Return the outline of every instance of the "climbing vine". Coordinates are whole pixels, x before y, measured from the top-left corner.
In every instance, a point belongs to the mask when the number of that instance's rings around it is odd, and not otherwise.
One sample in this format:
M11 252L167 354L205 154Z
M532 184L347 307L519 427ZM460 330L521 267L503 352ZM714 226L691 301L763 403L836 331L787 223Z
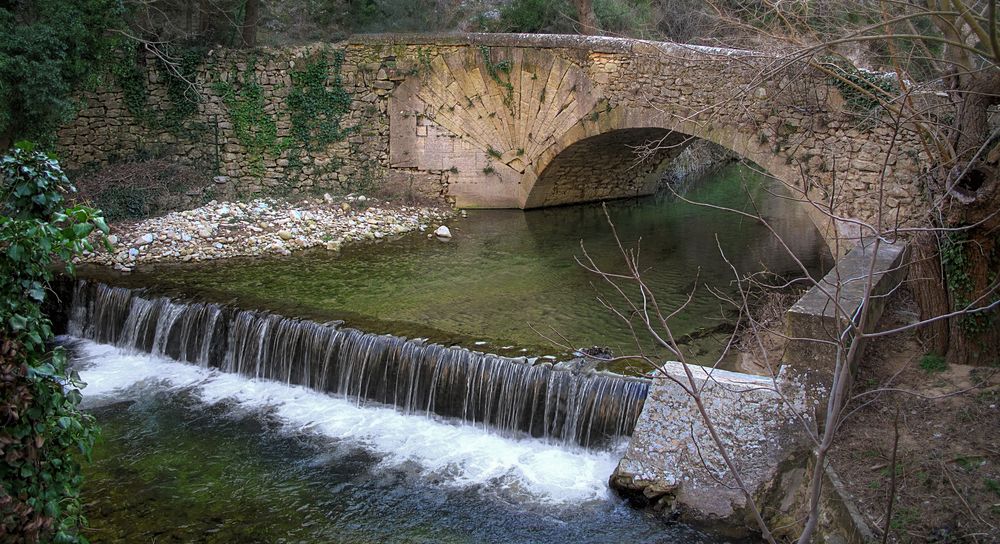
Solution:
M341 72L344 55L342 51L336 51L331 64L325 52L307 64L305 70L291 73L292 86L287 102L292 124L292 136L308 150L320 149L333 142L341 141L354 131L354 127L344 129L341 124L343 117L350 112L352 100L350 95L343 87Z
M218 81L213 84L213 90L220 95L228 110L234 133L249 155L252 172L260 177L264 172L264 158L266 154L279 154L282 148L277 136L277 125L275 119L265 111L265 98L263 88L257 80L254 62L249 62L248 67L241 76L234 70L228 81Z
M966 231L955 231L943 237L940 250L941 260L947 286L952 295L955 310L967 307L972 301L972 296L975 291L975 284L970 271L971 263L967 252L970 241ZM987 330L991 324L994 314L987 313L962 316L959 325L963 331L970 335L977 335ZM991 283L996 280L996 271L991 269L988 281ZM1000 255L990 255L991 260L997 260Z
M503 102L509 109L513 109L513 86L510 80L510 76L513 66L510 60L506 60L496 63L493 62L491 56L491 50L488 46L482 45L479 49L489 76L494 82L504 90Z
M118 61L112 65L111 73L123 94L123 101L126 108L139 122L151 128L162 128L177 133L181 132L187 120L197 113L200 97L190 83L196 80L198 66L203 62L206 51L203 47L164 46L163 53L172 60L172 67L162 58L156 58L154 62L155 67L165 87L168 104L166 108L152 108L149 103L149 90L147 84L147 71L143 63L145 59L141 54L135 42L131 40L121 40L118 49Z
M97 230L104 236L110 231L99 211L79 205L66 208L64 195L75 190L54 159L24 143L0 158L0 300L0 447L4 456L0 466L0 542L87 542L77 531L86 524L80 493L82 480L80 462L90 457L97 431L93 418L79 411L82 384L77 373L68 370L65 351L49 347L53 337L52 325L41 308L49 297L48 288L59 261L72 273L72 258L85 250L94 251L88 237Z
M136 42L129 40L125 40L120 43L118 51L119 55L118 61L112 65L111 71L116 83L123 92L123 101L126 108L136 119L145 124L149 124L151 116L147 108L147 92L145 71L139 64L140 60Z
M206 49L202 47L186 47L182 48L167 48L166 53L169 57L176 59L176 68L170 68L163 59L158 58L156 64L158 70L165 83L167 94L170 104L169 108L164 113L163 123L167 127L178 127L198 111L198 105L200 97L192 86L197 76L197 69L205 57Z
M826 65L832 74L830 81L839 90L849 108L857 113L874 118L881 110L882 106L880 98L887 95L896 95L899 91L896 81L890 75L858 69L852 66L845 68L834 64Z

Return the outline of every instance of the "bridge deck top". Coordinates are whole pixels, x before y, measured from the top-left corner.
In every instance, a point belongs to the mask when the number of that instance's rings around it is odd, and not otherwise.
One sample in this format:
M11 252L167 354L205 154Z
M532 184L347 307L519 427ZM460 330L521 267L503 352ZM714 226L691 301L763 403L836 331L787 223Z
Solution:
M685 52L724 56L761 56L765 54L752 51L675 43L601 36L515 33L384 33L380 34L355 34L346 39L346 43L356 45L465 45L499 47L523 47L557 49L577 49L605 53L631 53L638 47L661 49L665 52L677 54Z

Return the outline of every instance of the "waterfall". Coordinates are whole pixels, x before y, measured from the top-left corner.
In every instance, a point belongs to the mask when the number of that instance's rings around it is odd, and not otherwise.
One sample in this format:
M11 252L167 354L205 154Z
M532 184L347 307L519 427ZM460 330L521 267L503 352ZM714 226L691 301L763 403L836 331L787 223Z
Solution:
M339 395L360 403L373 402L394 406L404 412L453 418L511 435L525 435L589 447L602 447L630 434L642 409L649 385L647 380L599 373L581 373L552 367L549 363L535 364L524 358L509 358L388 335L378 335L343 327L206 303L188 303L150 295L146 292L80 280L75 287L70 316L69 333L84 338L254 378L273 380Z

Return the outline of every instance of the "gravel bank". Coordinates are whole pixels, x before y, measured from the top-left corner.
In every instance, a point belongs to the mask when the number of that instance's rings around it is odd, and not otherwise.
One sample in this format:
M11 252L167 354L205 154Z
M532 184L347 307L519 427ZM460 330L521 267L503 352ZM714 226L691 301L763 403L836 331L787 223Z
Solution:
M446 208L400 206L352 195L342 198L325 195L321 199L298 202L288 202L274 199L259 199L247 202L210 202L202 207L135 222L119 222L112 224L110 240L113 252L102 248L79 257L76 261L111 266L118 270L127 271L142 263L199 261L240 256L287 255L295 250L316 247L337 250L345 243L386 238L417 230L435 229L453 214Z

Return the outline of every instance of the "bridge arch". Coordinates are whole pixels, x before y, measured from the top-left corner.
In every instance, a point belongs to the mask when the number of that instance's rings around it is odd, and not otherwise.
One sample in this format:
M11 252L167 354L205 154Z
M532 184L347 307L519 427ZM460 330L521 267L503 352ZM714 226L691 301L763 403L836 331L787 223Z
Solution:
M584 118L557 139L532 165L534 171L525 177L522 208L526 209L647 195L656 191L663 172L688 144L697 139L712 142L757 165L781 183L793 187L802 187L802 172L795 168L798 164L777 155L764 142L732 137L734 132L721 128L674 120L658 111L642 108L616 107L598 116ZM829 215L805 203L804 208L818 230L830 241L835 227Z
M803 68L796 78L764 82L757 76L772 59L756 53L621 39L514 35L470 35L436 48L433 55L421 57L420 67L394 87L389 98L389 169L415 175L441 176L446 195L459 207L530 208L648 194L655 190L655 175L682 147L688 137L716 143L753 162L784 183L833 208L834 218L807 204L814 223L829 242L842 236L854 236L855 219L871 222L881 207L908 209L921 206L910 187L920 168L920 140L914 133L893 134L886 128L860 128L824 75ZM668 145L637 165L634 149L661 139ZM880 202L875 188L885 179L892 199Z

